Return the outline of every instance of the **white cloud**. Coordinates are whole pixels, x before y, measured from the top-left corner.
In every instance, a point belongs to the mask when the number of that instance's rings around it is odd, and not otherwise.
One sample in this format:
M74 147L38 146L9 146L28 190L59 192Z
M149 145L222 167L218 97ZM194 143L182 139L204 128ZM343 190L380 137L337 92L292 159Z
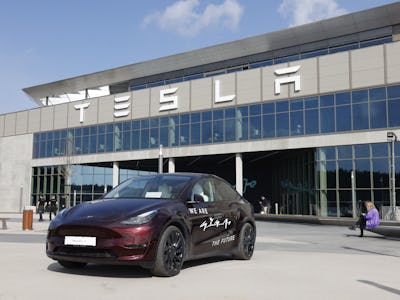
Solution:
M284 0L279 7L278 12L283 16L290 19L290 26L296 26L341 15L348 13L345 9L341 8L335 0Z
M201 29L211 26L222 26L231 30L235 30L239 24L243 11L243 7L239 4L237 0L226 0L221 4L209 4L202 10L199 8L200 4L200 0L180 0L167 7L161 12L156 12L145 17L142 23L146 26L154 23L163 30L167 31L171 31L183 36L195 36Z

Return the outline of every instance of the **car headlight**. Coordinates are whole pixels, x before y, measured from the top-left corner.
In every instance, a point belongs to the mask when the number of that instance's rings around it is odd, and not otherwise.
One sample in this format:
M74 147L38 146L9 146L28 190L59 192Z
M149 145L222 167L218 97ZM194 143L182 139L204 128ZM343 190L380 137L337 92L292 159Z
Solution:
M156 210L151 210L153 211L146 212L136 216L132 217L121 222L121 224L128 225L140 225L148 223L154 217L157 212Z

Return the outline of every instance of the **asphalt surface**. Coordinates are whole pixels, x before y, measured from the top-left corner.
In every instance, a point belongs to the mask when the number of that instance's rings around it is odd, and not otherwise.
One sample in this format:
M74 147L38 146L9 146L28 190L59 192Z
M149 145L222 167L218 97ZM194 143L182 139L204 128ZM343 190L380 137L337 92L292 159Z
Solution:
M22 230L22 223L18 215L8 221L8 230L0 230L0 300L19 299L213 299L392 299L400 299L400 240L388 239L367 231L362 239L358 237L358 232L352 231L343 226L304 224L264 221L257 221L257 237L256 248L253 258L249 261L240 261L218 258L187 262L179 275L171 278L152 277L147 271L134 267L96 265L92 264L83 269L73 271L65 269L45 255L45 237L48 220L40 223L35 219L32 230Z

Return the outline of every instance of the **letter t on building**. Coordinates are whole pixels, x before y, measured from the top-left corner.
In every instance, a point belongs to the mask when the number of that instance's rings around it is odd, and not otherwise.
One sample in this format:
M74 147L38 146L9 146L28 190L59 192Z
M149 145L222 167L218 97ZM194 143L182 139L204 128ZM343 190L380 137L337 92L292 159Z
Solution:
M90 103L84 103L82 104L78 104L73 107L77 110L80 110L80 123L83 123L84 121L84 109L88 107L89 107Z

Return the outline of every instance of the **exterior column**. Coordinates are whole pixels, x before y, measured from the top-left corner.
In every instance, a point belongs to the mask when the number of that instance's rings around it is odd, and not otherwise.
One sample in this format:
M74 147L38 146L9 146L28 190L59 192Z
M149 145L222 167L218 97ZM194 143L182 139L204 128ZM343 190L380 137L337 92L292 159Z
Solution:
M168 173L175 173L175 158L171 157L168 160Z
M241 195L243 195L243 164L242 155L241 153L237 153L235 158L236 172L236 191Z
M120 176L119 175L119 162L113 162L113 187L117 186L119 183Z

